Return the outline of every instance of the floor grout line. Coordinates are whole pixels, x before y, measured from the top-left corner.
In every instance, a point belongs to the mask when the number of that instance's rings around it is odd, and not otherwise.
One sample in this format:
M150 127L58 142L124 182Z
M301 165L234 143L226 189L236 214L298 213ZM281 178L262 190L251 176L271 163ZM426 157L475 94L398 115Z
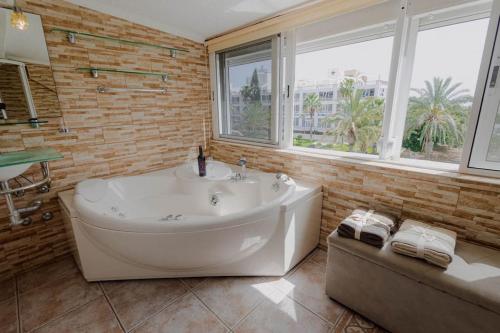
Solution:
M15 292L16 302L16 310L17 328L17 332L20 333L22 332L21 322L20 305L20 299L17 275L13 277L14 281Z
M183 297L188 294L190 290L188 289L183 293L175 297L168 302L160 306L159 310L155 311L141 319L138 323L134 325L127 331L125 332L131 332L135 330L142 325L148 320L155 316L161 312L175 303ZM175 279L180 282L181 282L179 278Z
M114 307L107 294L102 284L103 283L99 281L98 284L106 300L112 311L120 326L120 327L124 333L126 332L126 331Z
M34 332L34 331L46 326L57 321L66 315L81 308L98 299L98 297L92 299L85 303L77 306L75 306L69 309L63 313L53 318L52 318L36 327L29 331L30 332Z
M231 327L224 322L215 311L210 308L202 299L199 295L197 295L195 290L190 290L190 291L202 304L206 309L214 315L225 328L231 332L233 332L232 331Z

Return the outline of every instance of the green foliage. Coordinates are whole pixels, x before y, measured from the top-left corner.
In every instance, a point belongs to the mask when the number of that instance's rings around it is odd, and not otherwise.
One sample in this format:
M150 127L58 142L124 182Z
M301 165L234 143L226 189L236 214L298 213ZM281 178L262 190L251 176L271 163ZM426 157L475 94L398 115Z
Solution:
M304 100L303 109L305 114L309 116L310 120L310 138L312 139L313 132L314 126L314 118L315 114L321 106L321 102L318 94L316 93L311 93L306 96Z
M339 95L338 110L333 116L329 117L326 121L334 125L334 129L329 134L333 135L337 140L347 144L349 147L349 151L354 151L366 153L376 153L376 144L381 134L384 102L382 99L373 97L363 97L363 89L356 89L356 80L348 78L341 83L339 90Z
M403 148L409 149L410 150L414 152L421 152L423 148L420 139L420 130L414 130L407 134L404 138L402 144Z
M233 131L235 134L247 137L262 139L268 139L270 136L270 123L271 115L270 108L262 105L261 100L261 89L256 68L254 69L249 85L246 85L241 88L241 94L245 103L245 105L241 111L241 120L237 122L233 127Z
M241 88L241 94L245 102L260 102L261 100L261 90L260 83L258 78L258 74L256 69L254 69L251 80L249 85L246 85Z
M412 136L418 134L418 139L420 146L420 151L424 151L429 158L434 144L438 143L455 147L462 146L465 136L472 97L468 94L466 89L460 89L461 83L452 84L452 77L444 78L434 77L432 81L425 81L425 88L421 89L415 90L418 96L410 97L407 116L404 141L409 142Z

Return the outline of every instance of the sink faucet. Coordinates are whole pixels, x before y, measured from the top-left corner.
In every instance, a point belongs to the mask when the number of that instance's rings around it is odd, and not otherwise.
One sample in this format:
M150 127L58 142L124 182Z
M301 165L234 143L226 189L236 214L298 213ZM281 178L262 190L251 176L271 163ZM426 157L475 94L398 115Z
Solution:
M240 174L240 178L243 180L247 178L246 169L247 162L246 158L242 156L239 160L238 163L238 164L241 168Z

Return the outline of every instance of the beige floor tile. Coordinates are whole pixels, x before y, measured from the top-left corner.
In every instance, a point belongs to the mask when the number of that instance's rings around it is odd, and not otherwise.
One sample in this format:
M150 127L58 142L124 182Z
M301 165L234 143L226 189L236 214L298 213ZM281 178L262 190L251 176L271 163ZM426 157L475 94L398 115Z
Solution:
M225 322L227 326L232 327L245 316L260 302L267 298L274 290L271 286L273 278L238 277L224 277L222 278L211 278L204 282L194 290L194 293L199 296L202 301Z
M233 330L237 333L263 333L267 332L278 333L303 333L328 332L332 328L328 323L312 313L301 305L286 297L285 297L277 304L270 300L267 300L262 303Z
M92 333L96 332L117 333L121 333L122 331L117 319L111 309L104 296L102 296L74 310L38 329L33 332L38 333L51 333L55 332L60 333Z
M384 330L378 327L374 324L368 320L357 314L356 314L349 310L344 313L338 322L334 329L332 333L372 333L385 332Z
M98 297L102 294L97 283L89 283L85 281L79 272L66 275L62 278L46 284L41 288L36 288L24 293L20 293L20 308L21 322L23 331L30 331L59 316Z
M11 298L0 302L0 332L5 333L12 333L17 332L17 313L16 298L12 296Z
M309 260L317 263L321 265L326 266L327 258L327 252L321 249L316 249L311 255L309 258Z
M15 296L15 283L14 278L11 278L6 280L0 281L0 302Z
M78 272L78 269L72 257L69 256L55 262L21 274L18 278L18 285L20 293L26 292L34 288L40 288L56 280L58 280L65 276Z
M206 277L195 277L191 278L182 278L181 280L187 285L191 288L195 288L201 284L201 283L207 279Z
M129 330L147 318L159 311L180 296L186 293L187 289L178 279L155 279L153 280L138 280L107 282L103 283L104 289L125 329Z
M220 322L192 293L188 293L173 303L159 313L149 319L143 324L133 331L135 333L166 333L170 332L175 333L181 332L186 333L195 333L202 332L206 333L217 332L226 332L226 328Z
M305 261L290 277L281 280L277 287L284 292L290 297L302 304L312 311L328 321L332 324L335 324L339 318L345 311L344 307L327 296L325 292L325 266L316 263L312 261Z

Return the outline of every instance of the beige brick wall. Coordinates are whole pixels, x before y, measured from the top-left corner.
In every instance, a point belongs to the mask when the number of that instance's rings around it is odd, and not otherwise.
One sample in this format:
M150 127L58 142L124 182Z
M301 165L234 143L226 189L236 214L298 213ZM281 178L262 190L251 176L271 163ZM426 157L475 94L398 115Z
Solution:
M65 155L63 160L50 163L54 178L51 192L42 196L45 202L44 208L33 217L33 226L11 228L8 223L8 214L4 199L0 198L0 279L14 273L48 261L69 251L69 245L65 235L57 199L57 192L73 187L76 183L86 178L136 174L180 164L186 160L190 151L208 140L202 133L211 134L210 125L208 63L205 47L201 44L67 3L61 0L40 0L36 1L18 1L18 5L27 11L41 15L61 110L65 121L71 132L65 135L58 132L59 118L54 118L40 129L32 129L27 126L0 127L0 152L12 151L39 146L53 146ZM140 47L95 39L79 38L74 45L68 43L65 34L49 31L54 27L70 29L189 49L189 54L180 54L175 59L170 57L168 51L149 47ZM118 74L112 75L103 74L96 80L87 73L78 72L74 68L91 66L169 72L171 79L166 85L159 78ZM139 87L158 88L163 85L169 90L167 94L122 93L102 94L95 93L98 85L113 87ZM16 199L16 205L23 205L40 195L34 191L30 191L25 197ZM48 223L41 222L40 214L48 209L55 213L54 219ZM38 169L32 168L35 176L39 177ZM7 2L0 0L0 6Z
M249 167L271 172L284 172L295 178L322 184L324 193L320 242L322 246L326 245L326 238L346 216L358 207L362 207L385 211L401 218L414 218L456 231L461 239L500 248L500 180L484 179L476 177L440 172L423 172L413 168L391 167L378 162L352 163L318 155L293 153L283 150L246 146L219 141L212 141L211 152L214 158L233 164L243 155L247 157Z
M32 129L26 126L1 127L0 152L19 150L39 146L53 146L64 154L64 159L51 163L54 179L51 192L42 196L45 202L44 209L33 216L35 223L28 227L10 228L4 200L0 200L0 279L63 255L69 251L69 243L65 235L56 192L71 188L78 182L86 178L136 174L177 165L187 160L190 150L207 141L214 158L233 163L243 154L249 159L249 166L267 171L283 171L294 177L323 184L324 193L321 244L325 246L325 238L345 216L358 206L384 210L403 218L413 217L455 230L464 239L493 246L500 247L500 182L485 182L479 178L436 173L424 173L413 170L387 167L373 163L355 164L317 156L217 142L210 144L211 120L209 97L209 80L206 50L203 45L57 0L17 1L26 10L42 16L57 91L63 117L71 132L65 135L58 132L59 119L55 118L40 129ZM132 93L96 94L96 86L101 85L116 87L148 87L157 88L163 85L158 79L128 75L103 75L95 80L87 73L76 72L74 68L96 66L170 72L172 79L165 85L169 90L166 95ZM82 38L74 45L68 44L65 34L50 32L52 26L187 48L190 52L175 59L170 58L166 52L151 48L117 44L113 42ZM40 214L46 210L54 211L56 217L47 224L40 221ZM16 200L16 204L23 205L39 195L31 191L27 196Z

